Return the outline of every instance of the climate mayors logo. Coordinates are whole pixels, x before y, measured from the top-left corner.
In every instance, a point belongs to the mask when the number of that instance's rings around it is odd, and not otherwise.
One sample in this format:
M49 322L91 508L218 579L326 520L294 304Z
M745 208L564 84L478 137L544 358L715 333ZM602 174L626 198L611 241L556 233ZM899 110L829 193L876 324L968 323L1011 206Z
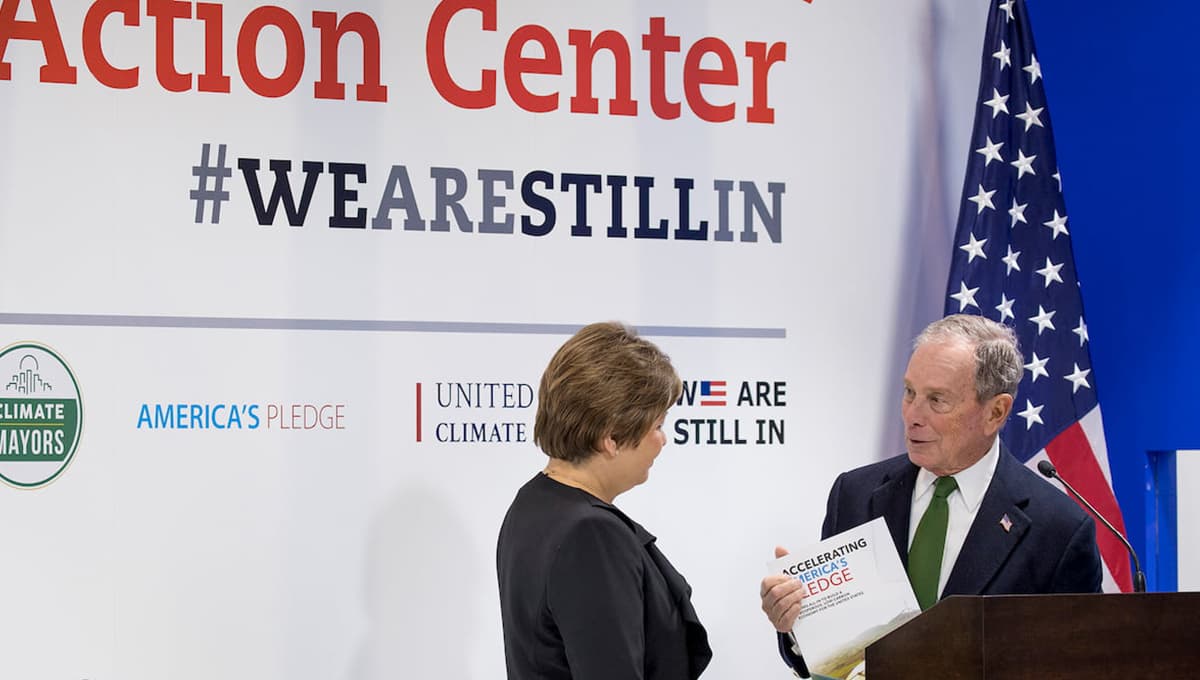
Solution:
M66 363L50 348L36 343L24 342L8 346L0 351L0 435L0 479L15 487L29 489L41 487L56 479L70 463L77 448L82 422L82 405L78 384Z

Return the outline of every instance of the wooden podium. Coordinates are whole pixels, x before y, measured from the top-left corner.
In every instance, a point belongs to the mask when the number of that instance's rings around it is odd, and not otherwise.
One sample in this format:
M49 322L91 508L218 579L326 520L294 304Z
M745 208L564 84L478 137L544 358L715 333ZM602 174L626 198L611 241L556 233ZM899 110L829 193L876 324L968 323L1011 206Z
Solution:
M918 678L1001 680L1010 679L1187 678L1200 676L1200 592L1176 593L973 596L951 596L866 648L866 660L869 680L910 680Z

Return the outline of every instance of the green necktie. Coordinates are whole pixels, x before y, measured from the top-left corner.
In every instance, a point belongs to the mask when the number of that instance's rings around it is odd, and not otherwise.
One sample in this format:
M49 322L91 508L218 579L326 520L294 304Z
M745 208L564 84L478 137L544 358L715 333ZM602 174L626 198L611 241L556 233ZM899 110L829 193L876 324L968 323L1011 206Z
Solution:
M918 604L923 612L936 602L938 597L938 586L945 543L949 512L947 498L957 487L957 483L953 477L947 476L937 478L934 489L933 497L918 526L909 550L907 570Z

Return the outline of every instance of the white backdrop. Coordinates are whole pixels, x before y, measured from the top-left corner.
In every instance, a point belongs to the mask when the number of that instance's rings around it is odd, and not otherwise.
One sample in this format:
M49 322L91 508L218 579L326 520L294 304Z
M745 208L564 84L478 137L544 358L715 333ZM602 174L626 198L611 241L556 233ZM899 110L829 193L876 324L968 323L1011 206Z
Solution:
M1179 591L1200 591L1200 550L1197 539L1200 535L1200 505L1195 497L1189 494L1177 493L1177 533L1178 559L1177 570ZM1177 451L1177 459L1176 490L1200 488L1200 451Z
M543 25L562 51L562 76L526 75L533 93L561 92L557 111L532 113L513 105L500 73L495 107L462 109L438 94L427 67L427 32L439 3L279 4L297 21L306 59L296 87L279 98L256 95L239 73L238 38L252 6L224 5L220 52L231 92L167 91L156 74L205 72L204 22L175 19L173 53L156 44L156 20L141 9L85 31L90 4L24 0L1 30L48 25L35 8L51 8L76 83L39 82L44 42L14 37L2 55L12 74L0 83L0 255L0 348L23 340L48 346L70 367L82 396L83 428L67 469L39 489L0 486L5 543L0 576L9 585L0 622L0 676L34 679L367 678L501 678L503 660L494 564L495 532L516 489L544 463L531 441L533 404L445 406L438 387L502 382L519 396L575 326L612 317L640 327L670 354L685 381L725 381L726 406L679 405L668 417L669 443L647 484L618 499L689 579L716 654L706 678L788 677L758 604L757 586L776 543L799 545L817 538L827 488L836 472L899 451L897 393L909 337L940 310L978 72L985 3L956 1L556 3L496 0L496 31L481 30L481 13L464 9L448 25L446 53L450 73L466 88L478 87L480 68L501 68L506 39L522 25ZM257 221L238 158L256 159L269 196L269 159L290 159L297 194L302 160L366 165L346 212L366 209L366 228L330 228L335 192L332 174L320 174L303 226ZM379 29L385 102L355 101L362 51L353 35L339 49L346 101L313 98L321 58L313 11L366 14ZM636 116L610 116L611 59L596 57L597 115L569 112L576 77L570 29L619 32L630 45ZM482 170L512 170L513 187L495 186L516 222L514 233L435 231L436 168L459 168L467 179L462 205L473 224L484 219ZM708 35L730 45L740 85L701 87L709 101L737 105L729 123L701 121L687 104L681 74L687 49ZM679 221L674 179L694 179L690 221L711 220L706 241L633 239L640 216L634 177L653 177L648 227ZM560 191L564 172L625 177L622 216L629 236L610 239L612 189L587 195L591 236L572 236L576 193ZM746 122L751 92L746 42L786 43L786 57L766 74L773 124ZM205 144L227 146L228 196L215 223L211 201L197 224L194 173ZM656 16L683 50L665 54L665 98L683 102L679 119L657 117L650 99L651 58L640 46ZM393 166L405 166L426 230L405 230L403 208L391 211L391 230L370 228ZM556 182L534 188L557 208L555 227L545 237L521 234L520 219L544 220L544 203L522 199L521 179L540 169ZM155 411L219 405L246 415L240 429L155 417ZM437 436L460 424L511 423L505 442L450 442ZM259 69L275 78L285 64L283 32L268 26L256 46ZM745 220L740 181L754 184L778 239L754 216L755 243L740 240ZM119 90L98 79L90 34L114 68L138 67L137 86ZM729 180L730 243L714 240L722 180ZM769 403L737 403L742 385L771 384ZM341 420L305 430L305 407L341 413ZM780 436L759 438L757 420L773 421Z

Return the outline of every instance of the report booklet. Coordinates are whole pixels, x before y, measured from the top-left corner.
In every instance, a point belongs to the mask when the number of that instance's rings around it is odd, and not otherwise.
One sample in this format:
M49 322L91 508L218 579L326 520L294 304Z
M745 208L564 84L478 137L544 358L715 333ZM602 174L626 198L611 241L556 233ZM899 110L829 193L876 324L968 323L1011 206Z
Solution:
M769 573L785 573L805 584L805 597L793 631L800 650L813 676L843 680L865 677L865 648L921 612L884 519L877 518L869 522L768 563Z

